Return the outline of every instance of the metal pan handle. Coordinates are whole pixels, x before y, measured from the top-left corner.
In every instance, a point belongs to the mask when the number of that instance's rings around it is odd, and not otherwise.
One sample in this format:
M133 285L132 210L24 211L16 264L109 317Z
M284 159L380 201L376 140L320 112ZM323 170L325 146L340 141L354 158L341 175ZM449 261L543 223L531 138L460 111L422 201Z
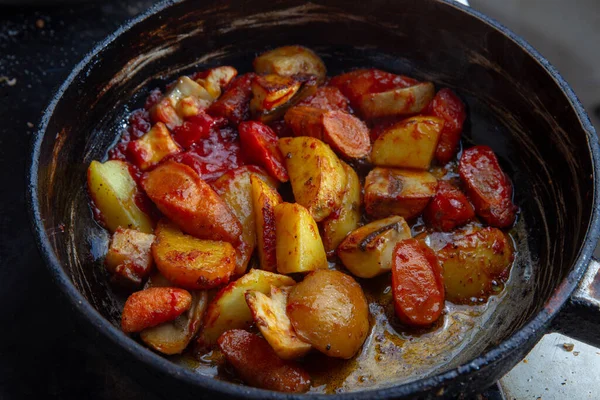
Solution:
M584 276L568 302L563 308L553 322L552 329L555 331L600 348L600 263L597 259L592 259Z

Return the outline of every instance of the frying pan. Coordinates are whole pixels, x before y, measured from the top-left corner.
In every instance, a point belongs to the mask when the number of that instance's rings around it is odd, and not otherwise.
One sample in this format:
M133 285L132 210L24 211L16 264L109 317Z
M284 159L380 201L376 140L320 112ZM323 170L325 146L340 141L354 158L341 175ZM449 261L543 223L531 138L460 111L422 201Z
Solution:
M515 202L522 208L515 236L518 253L506 294L477 336L447 363L430 373L403 381L400 376L392 385L337 395L343 399L452 397L482 391L518 363L544 334L554 329L600 346L600 276L597 262L590 259L600 233L600 150L596 133L576 96L554 68L522 39L485 16L452 1L351 1L341 0L304 2L291 0L247 1L245 0L163 2L127 24L101 43L76 67L47 108L33 145L28 194L32 223L41 253L58 285L74 306L74 314L81 317L97 342L152 388L185 397L211 397L280 399L293 397L209 378L155 354L119 331L119 305L101 265L108 235L95 224L87 204L86 169L91 160L101 158L116 139L128 111L140 104L148 90L180 74L216 65L250 66L255 53L284 44L303 44L319 52L332 74L357 67L377 67L455 89L467 104L469 115L464 134L464 142L491 145L515 184Z

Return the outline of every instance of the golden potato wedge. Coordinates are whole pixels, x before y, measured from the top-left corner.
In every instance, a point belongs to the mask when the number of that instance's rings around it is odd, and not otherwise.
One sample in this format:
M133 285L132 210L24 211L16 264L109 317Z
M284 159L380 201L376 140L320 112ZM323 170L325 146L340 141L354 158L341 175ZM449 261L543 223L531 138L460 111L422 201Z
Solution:
M352 277L338 271L328 270L318 270L307 275L304 280L292 288L288 297L287 314L295 331L300 338L328 356L346 359L353 357L359 350L366 338L369 330L369 311L366 299L361 287Z
M254 174L272 187L276 187L279 183L269 176L266 172L259 168L254 166L245 166L229 171L223 175L212 184L213 188L231 209L242 225L242 239L237 249L237 253L235 275L241 275L246 271L248 263L256 246L256 216L254 211L251 180L250 179L251 174Z
M342 164L347 176L347 186L342 198L342 203L338 212L331 215L321 222L323 243L327 254L334 253L338 246L350 232L358 228L361 217L360 209L361 203L361 186L359 178L354 169L345 163Z
M163 276L176 285L188 289L208 289L217 287L228 282L236 266L236 251L229 242L203 240L184 234L174 224L164 221L160 221L156 229L156 239L152 247L152 253L157 267Z
M347 182L347 176L340 160L327 144L317 139L309 137L297 137L293 138L280 138L279 146L285 158L287 168L296 202L306 207L317 222L321 221L338 209L341 205L343 195Z
M513 259L513 244L506 234L499 229L490 227L483 228L472 225L461 228L450 233L433 232L424 240L436 253L441 264L447 300L460 304L483 301L492 293L494 282L499 285L508 278Z
M185 232L198 238L218 241L223 240L238 245L242 232L241 223L223 200L214 191L191 167L170 160L162 163L157 167L143 176L141 184L149 197L157 206L159 210Z
M292 287L272 287L270 297L260 292L252 290L246 292L245 297L247 303L255 322L261 333L280 358L288 360L303 357L312 347L312 346L298 338L287 315L286 310L288 295Z
M367 175L364 190L364 197L366 212L371 216L377 218L383 218L393 215L398 215L408 219L418 216L424 209L435 194L437 186L437 180L430 172L390 168L375 168Z
M108 251L105 258L105 266L115 280L130 287L136 287L141 285L142 281L150 274L153 263L151 251L151 246L155 238L154 234L149 234L130 229L126 229L119 227L112 236Z
M440 135L444 125L444 120L440 118L428 116L416 116L404 120L394 125L387 129L375 140L371 154L371 161L374 165L388 167L401 167L428 170L435 152Z
M150 115L153 121L158 122L164 122L170 129L183 123L183 118L197 114L201 109L205 109L216 99L202 86L187 76L182 76L165 95L150 111Z
M348 235L337 248L337 254L344 265L353 275L363 278L371 278L391 270L392 266L393 252L397 243L405 239L411 238L411 232L410 228L404 219L399 216L392 216L387 218L375 221L361 227L355 230Z
M135 164L143 171L159 163L164 158L169 155L175 154L181 151L181 149L171 136L169 131L164 123L158 122L145 134L140 138L130 143L128 149L129 154L132 158Z
M209 305L205 316L203 329L198 339L198 345L202 348L213 346L216 342L219 336L224 332L231 329L246 328L252 324L253 320L252 316L245 299L246 292L252 290L264 293L269 293L272 287L291 286L295 284L294 280L288 276L277 274L261 270L253 269L237 280L229 284L218 293Z
M324 269L328 267L327 258L317 225L307 209L298 203L282 203L274 207L275 224L277 272L285 274L308 272L319 269Z
M253 62L254 70L260 74L275 74L283 76L306 75L312 75L317 77L319 82L323 82L326 75L325 63L310 49L300 46L283 46L264 53L257 57Z
M435 89L433 84L429 82L419 83L412 86L395 89L383 92L373 93L368 93L361 96L358 101L357 107L360 113L363 117L368 119L391 116L415 114L421 112L430 102L433 98L435 93Z
M278 192L267 184L256 175L251 174L250 178L252 193L252 202L254 211L256 231L257 247L259 262L261 269L273 272L277 270L276 251L276 234L274 209L282 200Z
M221 67L212 68L197 74L194 76L196 83L204 87L211 97L215 100L219 98L224 88L226 88L237 75L237 71L234 67L228 66L219 66Z
M96 161L91 162L87 172L87 183L90 196L95 206L99 211L102 222L109 231L114 232L120 227L134 229L147 233L153 233L153 223L149 216L138 207L135 200L139 193L137 185L129 171L129 165L125 161L111 160L104 163Z
M252 83L252 89L253 97L250 103L250 109L253 115L257 115L270 112L290 101L299 90L301 86L300 82L290 77L271 74L270 75L256 76Z
M144 329L140 333L140 337L142 341L155 350L167 355L180 354L188 345L192 339L198 332L201 326L203 316L208 304L208 291L191 291L192 300L190 309L182 314L173 321L163 323L154 327ZM157 272L151 276L144 288L157 287L170 287L174 285Z

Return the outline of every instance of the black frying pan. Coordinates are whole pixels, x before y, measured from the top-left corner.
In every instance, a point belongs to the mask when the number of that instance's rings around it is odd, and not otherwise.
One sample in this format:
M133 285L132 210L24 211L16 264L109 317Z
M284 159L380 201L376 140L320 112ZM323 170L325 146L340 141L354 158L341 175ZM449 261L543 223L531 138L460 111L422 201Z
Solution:
M600 275L591 255L600 233L600 151L597 136L576 96L555 70L524 41L485 16L450 1L318 1L311 3L289 0L251 1L189 1L177 3L164 2L145 13L105 40L77 66L47 108L33 148L29 187L31 216L39 247L56 281L100 343L108 343L105 351L131 365L130 371L146 378L147 385L193 398L221 394L233 397L282 399L293 397L207 378L159 356L124 335L118 328L119 308L100 263L106 244L106 234L95 224L87 204L85 173L90 160L102 158L119 133L118 124L125 116L129 106L134 107L152 87L170 77L203 67L229 64L248 69L255 54L270 47L298 43L315 49L324 59L331 75L355 67L376 67L454 88L468 104L470 116L463 136L466 142L490 145L500 157L516 186L515 201L522 211L516 235L519 252L506 295L477 336L446 364L425 376L398 379L389 387L339 395L344 398L448 397L482 390L511 369L548 330L556 329L600 346Z

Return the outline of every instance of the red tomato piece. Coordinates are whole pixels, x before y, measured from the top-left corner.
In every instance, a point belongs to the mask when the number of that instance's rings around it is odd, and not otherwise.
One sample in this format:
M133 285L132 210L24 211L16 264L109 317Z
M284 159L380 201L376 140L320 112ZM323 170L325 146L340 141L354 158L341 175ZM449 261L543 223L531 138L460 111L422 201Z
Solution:
M270 175L282 182L287 182L289 178L285 165L283 156L278 147L278 142L277 137L273 130L267 126L257 121L248 121L240 123L238 128L239 132L241 145L244 149L246 160L266 169Z
M435 158L441 163L446 164L453 158L457 151L466 115L465 105L455 93L450 89L446 88L439 91L435 96L424 112L425 114L435 116L444 119L445 122L438 143L435 154Z
M302 101L297 105L314 107L319 109L326 110L337 111L335 110L349 111L349 102L348 100L337 87L329 86L325 86L317 89L317 91L312 95Z
M202 139L208 138L213 129L224 127L227 123L227 119L220 117L212 117L204 112L202 110L198 115L190 117L181 125L174 128L173 132L175 141L177 142L186 149L190 147L195 143Z
M428 326L435 322L442 314L444 307L444 300L445 296L443 278L438 260L434 252L421 241L414 239L406 239L397 244L394 250L392 264L392 289L395 313L401 322L413 326Z
M474 206L476 214L488 224L500 228L511 226L515 222L517 208L512 201L513 188L510 180L501 168L493 150L487 146L474 146L464 151L459 163L459 174L466 186L467 193Z
M474 218L475 214L473 207L468 200L466 196L457 188L451 184L445 181L440 181L438 185L436 193L425 209L423 216L427 224L435 229L443 231L450 231L457 227L462 225Z
M213 103L207 110L208 114L217 117L224 117L232 124L237 125L242 121L249 119L250 115L249 105L252 95L251 85L256 74L252 73L247 73L236 78L218 100Z
M154 287L134 293L127 298L122 315L121 325L124 332L138 332L144 329L158 325L175 319L184 312L190 308L192 299L190 293L184 289L165 287Z
M162 91L158 88L154 88L151 92L146 99L145 104L144 106L145 110L149 110L153 107L162 99L163 95Z
M218 340L218 344L227 361L231 364L241 379L249 385L265 389L283 392L300 393L305 392L309 389L311 384L309 375L297 363L280 359L268 343L262 338L243 330L234 329L223 333Z

